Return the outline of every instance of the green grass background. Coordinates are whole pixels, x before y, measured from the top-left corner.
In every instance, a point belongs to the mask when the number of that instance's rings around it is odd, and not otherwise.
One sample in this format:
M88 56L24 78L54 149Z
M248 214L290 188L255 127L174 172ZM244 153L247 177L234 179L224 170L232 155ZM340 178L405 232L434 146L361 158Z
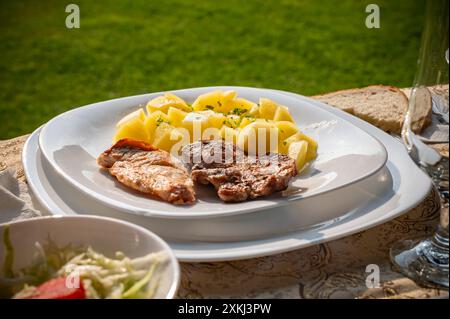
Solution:
M74 0L81 10L81 29L65 29L65 7L70 1L0 0L0 140L27 133L63 111L93 102L142 93L191 87L218 85L236 85L272 88L293 91L308 95L341 89L382 83L399 86L410 86L413 79L423 17L424 1L410 0L375 0L381 9L381 29L369 29L365 27L365 7L374 1L343 0L339 1L287 0L231 0L227 1L173 0L145 0L111 1Z

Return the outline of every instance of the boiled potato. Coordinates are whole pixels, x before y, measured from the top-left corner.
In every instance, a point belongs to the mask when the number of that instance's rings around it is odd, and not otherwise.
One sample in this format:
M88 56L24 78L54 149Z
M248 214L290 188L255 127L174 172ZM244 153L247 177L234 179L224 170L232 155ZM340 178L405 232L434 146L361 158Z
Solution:
M271 122L263 120L258 120L254 122L241 129L238 138L238 146L243 149L247 152L252 155L261 154L265 154L276 150L278 145L278 128ZM264 149L260 149L261 146Z
M183 134L178 131L175 127L166 123L163 123L156 128L155 133L155 137L153 143L154 146L160 149L164 150L173 154L177 153L180 150L172 150L172 147L177 143L183 139Z
M254 104L256 105L253 105L251 109L250 109L246 115L257 118L261 117L259 115L259 108L258 104Z
M296 142L301 140L300 137L300 133L297 133L291 136L279 143L278 153L284 154L288 154L289 146L291 143Z
M236 115L243 117L241 116L247 115L250 111L254 111L257 106L256 103L250 101L243 98L235 98L232 102L232 108L230 112L228 113Z
M280 105L279 105L276 111L273 119L276 121L287 121L295 123L290 113L288 108L284 106Z
M318 145L317 141L316 141L310 137L302 133L300 133L300 139L308 142L308 150L306 158L307 162L308 161L314 160L317 156Z
M113 138L113 143L114 143L123 138L130 138L144 141L149 142L150 140L147 131L144 126L144 122L142 121L140 117L135 117L120 126L116 132Z
M278 107L278 105L274 102L270 100L265 98L261 98L259 102L259 114L260 118L268 119L269 120L273 120L274 118L275 113Z
M241 120L240 116L236 115L227 115L224 121L223 120L223 124L232 128L237 128L239 125Z
M116 128L120 128L119 127L133 119L138 118L143 121L145 120L145 111L144 113L143 109L139 109L130 113L125 116L120 120L118 122L116 125Z
M214 128L219 129L224 125L224 121L228 118L222 113L218 113L211 111L209 111L208 117L209 127L213 127ZM208 111L203 111L206 112Z
M209 117L208 113L199 111L201 112L191 112L187 114L182 123L182 127L188 130L190 135L190 141L196 141L202 139L202 134L205 129L209 127Z
M228 113L233 107L233 101L236 96L236 91L215 91L200 95L194 102L192 105L194 111L210 110L221 113Z
M284 154L288 154L288 149L290 145L291 144L295 142L302 141L306 141L308 144L308 149L306 157L306 160L309 161L313 160L317 157L317 153L318 145L316 141L310 137L300 132L299 132L295 134L286 139L282 142L280 143L279 147L278 152Z
M294 159L296 164L297 170L299 172L301 171L307 162L306 156L307 156L308 145L307 141L301 140L303 141L297 141L290 144L288 154L290 158Z
M250 110L249 109L248 115L255 118L259 118L260 117L259 110L259 106L256 104L254 104Z
M298 127L293 123L288 121L277 121L276 120L275 125L279 130L279 141L283 141L289 137L295 134L299 131Z
M149 138L149 141L152 142L155 138L155 131L158 126L164 123L169 124L170 122L168 116L164 113L160 111L155 111L149 115L146 119L144 123L144 129L147 133Z
M189 107L185 101L175 95L171 93L165 93L165 94L149 101L146 106L148 114L150 114L155 111L159 111L167 113L169 107L174 107L182 110L187 112L191 111L191 107Z
M176 127L180 127L181 126L184 119L188 113L174 107L169 107L167 114L167 116L172 125Z
M240 123L239 128L241 128L241 129L252 123L256 121L256 119L252 117L243 117Z

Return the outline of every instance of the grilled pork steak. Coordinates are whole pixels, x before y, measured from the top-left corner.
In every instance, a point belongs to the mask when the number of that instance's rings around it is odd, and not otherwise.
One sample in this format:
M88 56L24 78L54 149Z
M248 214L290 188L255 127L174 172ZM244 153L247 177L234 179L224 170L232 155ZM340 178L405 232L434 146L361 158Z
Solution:
M192 180L181 162L174 158L168 153L158 149L144 142L131 139L122 139L99 156L97 161L100 166L108 170L110 174L116 177L118 181L136 190L156 196L168 202L175 204L192 204L195 200L195 193Z
M182 150L184 164L191 170L191 176L194 182L205 184L211 183L216 189L219 197L226 202L238 202L269 195L275 192L286 189L291 178L297 175L295 161L286 155L276 154L269 154L263 157L249 157L244 155L242 151L233 144L220 140L212 140L210 141L199 141L185 146Z

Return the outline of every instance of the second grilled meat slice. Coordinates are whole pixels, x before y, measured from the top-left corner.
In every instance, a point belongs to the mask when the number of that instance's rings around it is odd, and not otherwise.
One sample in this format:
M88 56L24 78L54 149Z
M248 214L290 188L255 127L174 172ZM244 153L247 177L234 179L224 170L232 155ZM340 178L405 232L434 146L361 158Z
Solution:
M211 140L209 141L200 141L187 145L182 149L183 157L183 161L191 170L191 176L194 182L205 184L211 184L216 188L218 196L225 202L239 202L260 197L269 195L287 188L290 179L297 175L295 161L286 155L276 154L271 154L261 157L246 157L241 150L233 145L222 140Z

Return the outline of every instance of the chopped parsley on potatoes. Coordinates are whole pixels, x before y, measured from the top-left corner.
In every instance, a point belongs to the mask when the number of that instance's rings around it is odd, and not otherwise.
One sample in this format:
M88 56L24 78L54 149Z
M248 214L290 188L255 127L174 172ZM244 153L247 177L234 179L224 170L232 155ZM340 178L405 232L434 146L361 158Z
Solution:
M142 140L153 144L154 146L172 153L178 154L182 146L201 139L224 139L237 145L250 154L261 154L272 152L287 154L296 161L298 171L302 170L307 163L315 159L317 155L317 142L310 137L302 133L294 121L287 107L265 98L261 98L258 104L236 96L236 91L214 91L198 96L191 106L173 93L166 93L149 101L145 107L146 114L142 108L132 112L118 121L113 142L126 137Z

